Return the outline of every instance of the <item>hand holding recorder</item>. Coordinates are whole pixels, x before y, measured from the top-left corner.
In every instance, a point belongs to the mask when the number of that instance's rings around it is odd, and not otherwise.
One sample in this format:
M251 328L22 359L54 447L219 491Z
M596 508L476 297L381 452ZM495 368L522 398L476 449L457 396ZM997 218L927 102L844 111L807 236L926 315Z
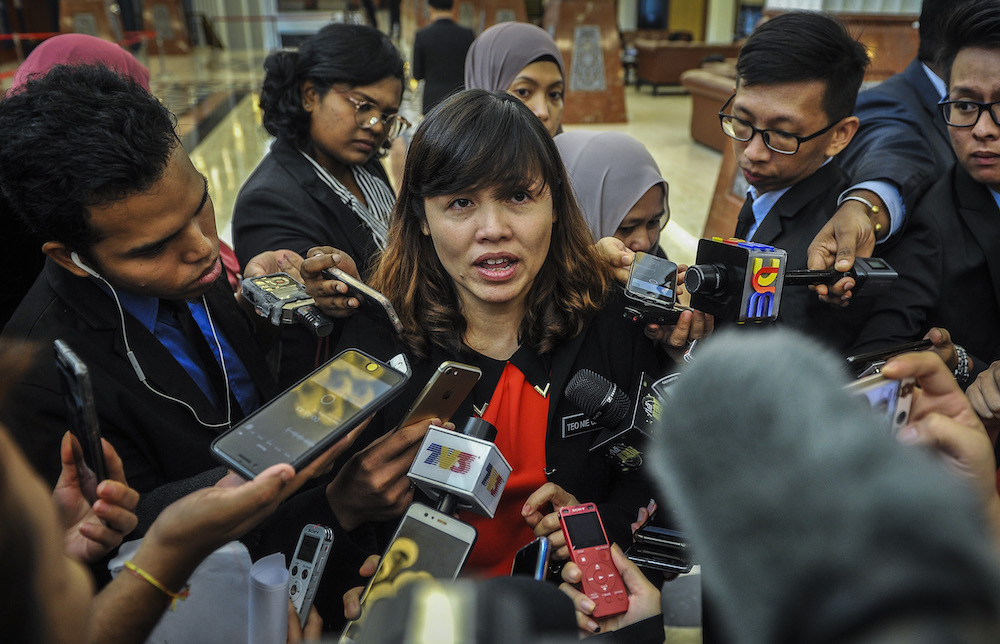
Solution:
M567 563L562 570L563 582L559 587L574 603L578 628L583 636L618 630L660 614L661 610L661 598L659 590L650 582L634 563L629 560L615 543L610 550L612 561L621 573L621 578L628 594L628 609L624 612L602 618L595 618L593 614L598 605L578 588L583 579L583 572L580 566L574 562Z
M629 605L627 591L617 565L612 556L612 549L595 503L587 503L559 509L559 517L572 561L579 567L581 573L580 584L582 592L590 603L586 607L594 606L589 613L595 620L627 612Z

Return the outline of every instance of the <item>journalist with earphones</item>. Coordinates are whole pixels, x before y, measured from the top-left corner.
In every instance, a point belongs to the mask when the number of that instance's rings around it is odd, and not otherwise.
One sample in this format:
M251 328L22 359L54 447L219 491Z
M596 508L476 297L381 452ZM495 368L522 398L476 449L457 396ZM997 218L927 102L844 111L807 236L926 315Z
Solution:
M4 338L27 339L40 349L34 367L18 384L2 410L2 421L10 428L33 465L52 485L60 474L59 442L67 427L65 403L51 352L54 339L64 340L89 368L100 429L121 457L128 483L140 493L138 536L164 506L192 490L212 484L226 474L209 453L212 439L279 393L263 354L280 331L253 313L240 296L234 299L221 266L213 205L204 176L197 171L177 138L171 113L140 86L101 66L62 66L30 82L0 103L0 187L17 214L45 240L46 267L3 331ZM305 522L339 527L324 485L315 485L294 496L246 542L253 556L279 551L290 553ZM300 257L290 250L267 251L245 262L245 274L252 277L285 270L295 274ZM346 589L364 556L338 551L325 577L334 583L343 578L336 566L350 571ZM300 476L318 475L353 439L360 429L341 440ZM338 614L342 590L339 585L328 593ZM349 538L337 542L349 549Z

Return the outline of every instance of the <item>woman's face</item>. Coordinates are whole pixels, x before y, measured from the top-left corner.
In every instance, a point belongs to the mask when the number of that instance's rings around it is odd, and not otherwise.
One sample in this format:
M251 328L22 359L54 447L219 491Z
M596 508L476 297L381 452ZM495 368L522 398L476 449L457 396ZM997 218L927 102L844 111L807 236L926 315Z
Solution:
M369 129L362 129L356 122L356 103L370 103L382 114L393 114L399 111L402 93L402 83L396 78L389 77L368 85L359 86L335 85L321 98L310 80L304 83L302 89L304 109L311 115L310 133L314 157L321 165L335 173L350 166L364 164L379 150L386 137L386 125L382 120Z
M665 201L662 183L650 188L633 206L626 215L613 236L623 242L625 246L634 252L649 252L658 242L660 233L670 215L665 210Z
M477 189L425 199L425 220L422 225L423 234L431 236L438 258L455 285L464 310L501 306L523 306L529 291L548 254L555 217L550 190L538 180L528 187L512 194L499 194L495 188Z
M536 61L522 69L506 91L513 95L530 108L534 114L540 118L551 136L555 136L559 129L564 107L564 80L557 64L550 61Z
M25 513L15 520L25 522L33 529L37 563L35 585L48 629L48 644L62 644L86 641L94 585L89 573L83 565L67 556L64 550L63 529L49 491L4 431L0 428L0 466L6 469L7 483L13 485L13 491Z

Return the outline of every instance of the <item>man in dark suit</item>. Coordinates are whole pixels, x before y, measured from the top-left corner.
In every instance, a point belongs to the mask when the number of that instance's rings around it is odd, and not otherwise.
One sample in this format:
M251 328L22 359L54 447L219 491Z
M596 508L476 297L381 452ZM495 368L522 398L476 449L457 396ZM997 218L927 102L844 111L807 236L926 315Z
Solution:
M60 471L59 442L66 429L65 404L51 352L53 339L63 338L89 367L100 428L121 457L127 481L142 494L136 513L145 526L172 500L219 480L227 471L211 457L210 444L217 435L273 397L278 390L263 358L266 331L276 331L233 296L221 267L215 217L205 178L195 168L176 136L172 114L140 86L103 67L58 67L0 104L0 187L18 217L45 241L46 266L4 330L3 338L31 340L42 350L32 369L18 383L3 409L2 418L39 472L52 484ZM340 553L323 579L340 586L330 591L328 620L340 615L341 593L351 586L364 555L341 527L326 484L296 494L248 545L253 553L293 552L301 525L314 522L334 528ZM245 275L254 276L296 267L301 258L291 251L268 251L246 262ZM426 426L406 427L394 446L385 441L359 458L363 461L419 442ZM370 479L364 472L353 475L351 483L362 484ZM326 455L331 458L350 445L347 441Z
M466 54L475 37L472 31L455 23L452 18L453 0L428 0L431 24L418 31L415 36L413 48L412 65L413 78L425 81L421 113L427 114L432 107L452 93L463 88Z
M835 267L846 272L852 265L855 254L870 256L876 243L890 240L902 231L907 216L930 186L943 175L955 160L947 130L937 105L946 92L942 71L937 59L942 46L943 30L950 14L970 0L924 0L919 21L920 44L917 56L904 71L859 94L855 114L860 120L859 131L838 159L851 180L851 187L842 195L837 213L815 238L809 251L809 266L818 269ZM860 197L872 204L873 209L856 200L843 200L849 194ZM838 288L834 300L838 300L842 290Z
M777 17L760 26L744 44L737 61L737 91L721 112L723 131L732 138L737 163L750 186L748 200L741 212L735 236L788 251L787 270L806 269L807 247L837 208L837 197L849 184L835 157L849 144L858 127L858 118L851 114L869 60L863 46L851 37L839 21L822 13L792 12ZM836 310L819 301L811 291L802 287L789 287L784 289L777 323L792 326L821 339L835 349L869 348L868 344L905 341L920 331L896 319L890 322L868 319L869 305Z
M939 251L928 263L920 280L936 301L923 324L947 329L954 344L943 342L942 355L963 386L1000 356L1000 181L1000 85L996 71L1000 65L1000 2L969 3L954 13L945 31L941 68L948 87L946 102L939 108L957 159L925 195L912 214L912 227L928 227L938 239ZM991 410L981 407L977 410L987 418ZM997 381L992 375L984 379L984 384ZM993 398L994 413L1000 410Z

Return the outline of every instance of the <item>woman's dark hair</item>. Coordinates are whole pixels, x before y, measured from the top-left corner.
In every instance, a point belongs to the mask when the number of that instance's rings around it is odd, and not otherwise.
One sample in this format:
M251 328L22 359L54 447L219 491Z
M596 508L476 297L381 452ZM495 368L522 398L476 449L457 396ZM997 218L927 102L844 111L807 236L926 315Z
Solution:
M499 194L515 194L539 180L550 191L555 219L549 252L529 291L525 313L518 330L518 338L541 354L552 350L559 341L578 335L587 319L603 305L612 284L611 269L595 250L594 242L575 199L557 148L541 121L522 102L503 92L468 90L455 95L435 107L418 128L408 150L401 191L390 220L389 241L376 266L370 284L388 297L401 317L406 347L418 357L427 357L431 343L453 353L460 351L467 324L452 280L439 259L431 238L422 232L425 199L471 189L494 188Z
M352 87L371 84L387 78L395 78L404 82L404 69L402 57L388 36L369 26L334 23L327 25L301 45L298 50L282 50L271 53L264 62L265 76L260 95L263 125L268 132L277 138L292 142L301 149L309 148L311 116L303 107L302 84L310 80L320 97L324 97L334 83L345 83Z

